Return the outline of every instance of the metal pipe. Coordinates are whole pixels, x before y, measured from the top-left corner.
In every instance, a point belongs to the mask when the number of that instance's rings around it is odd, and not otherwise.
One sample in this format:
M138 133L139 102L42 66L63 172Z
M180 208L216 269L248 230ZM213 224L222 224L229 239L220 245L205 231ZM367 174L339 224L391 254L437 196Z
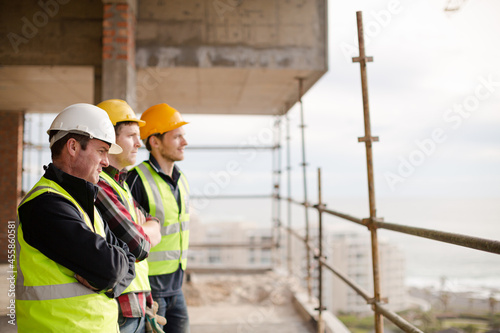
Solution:
M374 298L371 297L362 287L358 285L347 276L343 274L331 265L326 263L326 259L322 258L320 260L322 265L329 270L349 286L360 296L368 303L372 303L375 308L383 315L393 323L406 332L413 333L424 333L409 323L403 318L398 315L392 311L385 308L382 304L378 302L374 302Z
M23 136L23 166L22 164L23 172L23 178L22 189L25 188L28 190L32 187L31 178L30 176L32 171L31 168L31 155L32 150L31 147L27 146L26 137L28 134L28 143L32 143L32 133L33 135L32 124L33 120L32 118L32 114L25 114L24 119L25 124L23 126L24 131ZM28 125L26 127L26 121Z
M276 159L275 155L276 153L275 149L272 149L271 154L271 180L272 186L271 193L273 193L271 204L271 240L275 243L275 237L277 220L276 211L276 182L275 184L276 178ZM276 260L276 251L272 250L271 256L271 260L273 265L277 264ZM273 130L273 140L275 140L275 133Z
M390 230L420 237L448 243L474 249L491 253L500 254L500 241L496 241L492 240L469 236L459 234L440 231L429 229L420 228L384 222L375 222L374 224L377 228Z
M300 235L299 233L292 229L284 228L285 230L294 236L298 239L303 242L307 249L308 250L313 252L315 256L319 255L319 252L312 242L307 242L305 241L305 237Z
M272 242L268 242L264 243L196 243L188 245L192 248L247 248L271 249L273 246Z
M301 132L302 154L303 179L304 197L304 202L308 203L307 188L306 156L305 151L305 132L304 115L302 98L303 92L303 84L304 78L298 78L299 85L298 86L299 102L300 106L301 126L300 124ZM311 302L312 294L311 271L311 261L309 249L306 252L307 281L307 289L309 300ZM305 233L306 243L310 242L309 241L309 216L307 206L305 212L305 227L306 231Z
M254 195L250 195L240 194L242 195L237 194L233 194L231 195L192 195L191 194L190 199L256 199L267 198L271 198L273 197L272 193L271 195L267 194L258 195L258 194Z
M424 332L420 330L392 311L386 308L381 304L376 302L374 306L377 310L379 312L393 323L400 328L405 332L410 333L422 333Z
M319 239L318 244L319 250L318 263L319 263L318 268L318 285L319 293L318 298L319 302L318 313L318 333L324 333L324 325L322 317L323 305L323 300L322 302L323 297L322 268L321 260L319 259L323 258L323 246L322 242L323 238L322 209L318 210L319 228ZM318 206L321 207L322 205L322 198L321 175L321 170L322 169L318 168Z
M277 151L277 160L278 158L277 165L278 170L277 177L277 186L276 193L277 197L275 200L277 207L277 212L278 222L276 230L277 232L277 241L276 245L279 263L278 264L280 267L282 262L281 243L281 236L282 214L281 203L279 199L276 199L280 197L281 190L281 186L282 164L282 150L281 146L282 130L282 116L278 116L276 121L277 131L278 132L277 139L275 143L276 149L273 151Z
M352 60L360 63L364 118L365 136L362 141L365 141L366 151L368 182L368 187L370 211L370 222L376 217L376 208L374 182L373 169L372 142L369 108L368 90L366 64L368 60L365 54L364 35L362 17L362 11L356 11L358 32L359 52L359 57ZM381 298L379 268L378 241L376 229L369 226L371 235L372 253L372 263L375 301L380 302ZM378 333L383 333L383 319L381 314L375 309L375 331Z
M280 129L280 122L278 117L275 118L273 135L275 148L272 151L272 165L273 193L272 212L273 222L271 238L276 246L273 248L272 259L275 263L277 267L281 265L279 249L280 245L280 235L281 215L280 202L277 198L279 197L280 193L281 165L279 155L280 151L279 142L281 136Z
M326 262L326 258L322 256L318 256L321 266L329 270L350 287L369 304L371 304L378 312L400 328L405 332L412 333L424 333L394 312L388 309L380 302L376 302L374 298L362 287L345 275L332 265ZM305 238L301 236L294 230L285 228L290 236L292 235L304 242ZM306 244L307 247L311 247L313 244ZM317 248L317 254L321 251Z
M452 244L486 252L497 254L500 254L500 241L491 240L482 238L447 232L429 229L408 226L394 223L374 221L372 225L378 229L384 229L406 234ZM346 214L332 210L318 207L316 204L313 207L326 213L351 221L360 225L367 226L367 224L362 219ZM303 205L305 204L292 199L282 198L289 202Z
M272 150L278 148L275 146L186 146L186 149L191 150L241 150L245 149L262 150Z
M331 215L332 215L348 220L361 225L365 226L365 225L362 220L362 219L357 218L347 214L342 213L328 209L322 209L323 211Z
M286 118L286 130L287 152L287 191L289 199L291 196L291 164L290 141L290 121L287 113ZM291 238L291 234L287 232L287 263L288 271L290 275L293 273L292 270ZM291 203L292 202L288 201L287 206L287 225L289 230L291 230L291 222L292 224L291 215L292 217L291 208Z
M355 290L357 294L364 298L367 302L369 302L373 299L362 287L358 285L347 276L345 275L335 268L330 264L328 264L324 258L321 258L320 260L323 266L328 269L334 274L338 277L354 290Z

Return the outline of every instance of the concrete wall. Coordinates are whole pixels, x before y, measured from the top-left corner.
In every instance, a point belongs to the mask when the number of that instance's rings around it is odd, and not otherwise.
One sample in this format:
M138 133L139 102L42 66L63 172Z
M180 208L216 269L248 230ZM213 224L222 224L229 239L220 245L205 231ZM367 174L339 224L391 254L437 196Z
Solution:
M142 1L138 3L137 59L136 63L140 67L156 66L163 67L190 66L195 67L247 67L327 70L326 49L326 2L322 0L310 1L278 0L205 0L189 1L171 0L169 1Z
M72 1L68 0L36 0L32 1L0 1L0 8L0 65L100 65L102 57L102 27L103 5L101 0Z

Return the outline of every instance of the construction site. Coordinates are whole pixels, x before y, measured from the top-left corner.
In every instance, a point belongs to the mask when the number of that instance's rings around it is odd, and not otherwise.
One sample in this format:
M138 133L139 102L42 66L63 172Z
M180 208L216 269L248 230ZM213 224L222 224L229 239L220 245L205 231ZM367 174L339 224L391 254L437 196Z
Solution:
M406 263L418 259L404 254L405 239L418 239L466 249L500 262L500 242L496 233L487 238L458 226L453 230L387 221L379 214L375 180L384 178L390 188L412 183L412 174L420 165L416 158L428 159L449 133L436 127L399 165L398 172L376 173L374 148L381 140L372 128L374 113L368 90L378 82L367 81L375 56L368 47L388 21L395 20L407 4L386 2L368 12L358 11L348 12L357 39L336 47L334 53L343 52L357 78L356 115L356 134L347 134L357 147L356 166L346 167L356 180L353 185L327 168L342 163L326 150L344 144L338 136L348 131L333 124L307 123L315 110L303 101L330 71L340 65L329 61L333 45L329 45L332 23L329 13L331 3L326 0L293 0L251 1L240 0L156 1L150 0L34 1L0 1L1 32L0 55L0 128L3 175L1 179L0 266L0 332L15 332L15 286L11 278L15 268L9 251L19 202L43 173L42 165L50 162L49 144L45 132L55 114L74 102L96 104L107 99L125 99L138 114L155 104L167 102L185 114L193 131L203 130L205 136L186 147L187 154L199 156L181 167L194 172L190 203L194 211L191 230L188 267L183 288L189 312L191 332L288 332L344 333L354 331L343 319L348 315L371 318L369 332L424 332L428 327L423 315L436 308L445 318L454 306L450 293L418 287L408 294ZM500 306L500 288L491 287L489 295L456 294L456 311L490 318L495 323ZM325 165L317 166L308 159L308 135L321 127L336 140L326 137L312 141L325 157ZM347 197L362 187L364 199L351 209L329 202L332 192L346 192ZM464 2L443 1L445 13L459 12ZM406 238L396 245L379 234L394 233ZM500 318L498 324L482 324L481 332L500 328ZM328 113L343 112L332 99ZM482 91L497 93L488 85L480 79ZM252 167L256 173L243 179L243 173ZM339 186L330 192L333 177ZM141 149L141 158L148 158L146 149ZM347 230L336 228L339 224L350 225ZM392 207L383 203L384 212Z

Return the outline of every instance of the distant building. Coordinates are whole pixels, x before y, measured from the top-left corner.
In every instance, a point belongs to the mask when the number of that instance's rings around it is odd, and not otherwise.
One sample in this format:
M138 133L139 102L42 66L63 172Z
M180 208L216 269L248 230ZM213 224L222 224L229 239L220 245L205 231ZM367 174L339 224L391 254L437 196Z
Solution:
M252 223L232 222L202 224L195 221L191 228L191 245L189 256L189 267L201 268L268 268L272 267L273 252L270 246L272 234L270 228L261 228ZM373 294L373 287L371 257L371 245L369 236L358 232L349 231L327 230L325 233L323 247L328 262L333 266L351 278L369 294ZM395 311L407 309L407 298L404 284L405 276L405 263L402 251L398 250L395 245L379 240L380 270L382 297L387 297L389 301L388 308ZM328 310L334 313L342 312L357 313L370 313L370 309L365 300L358 295L342 281L325 269L323 276L323 301ZM304 244L292 237L292 262L294 274L301 274L300 279L306 287L305 279L306 265ZM312 258L313 274L312 286L314 291L314 296L318 296L317 271L317 262ZM282 264L286 266L286 244L281 243L282 252L280 257ZM311 231L311 241L317 245L317 235Z
M191 227L191 246L188 257L189 263L189 267L204 268L220 268L224 267L237 268L270 268L272 264L271 260L272 256L271 247L271 230L268 228L258 228L254 223L236 222L223 222L219 223L203 224L195 222L195 226Z
M342 273L346 275L369 294L373 296L373 280L370 235L354 231L328 229L324 230L323 255L327 257L327 262ZM395 312L408 308L408 299L404 283L405 279L405 261L402 252L393 244L379 239L379 257L380 263L379 267L382 297L388 299L387 307ZM329 311L336 313L341 312L354 313L372 313L365 300L335 275L326 269L323 269L323 303ZM305 257L304 246L295 241L291 244L294 252L295 267L305 268ZM317 228L311 228L311 237L314 244L317 244ZM317 279L313 278L313 285L315 296L317 296ZM313 273L317 278L317 269ZM305 275L301 279L305 282Z

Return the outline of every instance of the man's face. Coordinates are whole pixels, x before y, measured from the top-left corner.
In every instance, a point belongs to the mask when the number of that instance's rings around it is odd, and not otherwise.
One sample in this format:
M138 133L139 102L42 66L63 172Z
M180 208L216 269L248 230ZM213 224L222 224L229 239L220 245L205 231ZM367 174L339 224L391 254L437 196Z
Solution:
M95 183L96 185L99 179L99 175L103 167L107 167L109 164L108 158L109 144L97 139L91 139L84 151L78 142L77 144L77 148L75 152L75 156L74 163L72 167L72 175L84 179L89 182Z
M184 136L185 134L183 127L180 127L171 131L167 132L163 135L159 145L159 152L162 157L167 161L171 162L182 161L184 158L184 147L188 144Z
M119 129L119 133L116 139L116 143L123 149L123 152L117 155L111 155L111 161L113 166L119 170L121 170L126 167L135 164L137 155L138 149L141 145L139 125L136 123L131 124L126 124L122 125Z

